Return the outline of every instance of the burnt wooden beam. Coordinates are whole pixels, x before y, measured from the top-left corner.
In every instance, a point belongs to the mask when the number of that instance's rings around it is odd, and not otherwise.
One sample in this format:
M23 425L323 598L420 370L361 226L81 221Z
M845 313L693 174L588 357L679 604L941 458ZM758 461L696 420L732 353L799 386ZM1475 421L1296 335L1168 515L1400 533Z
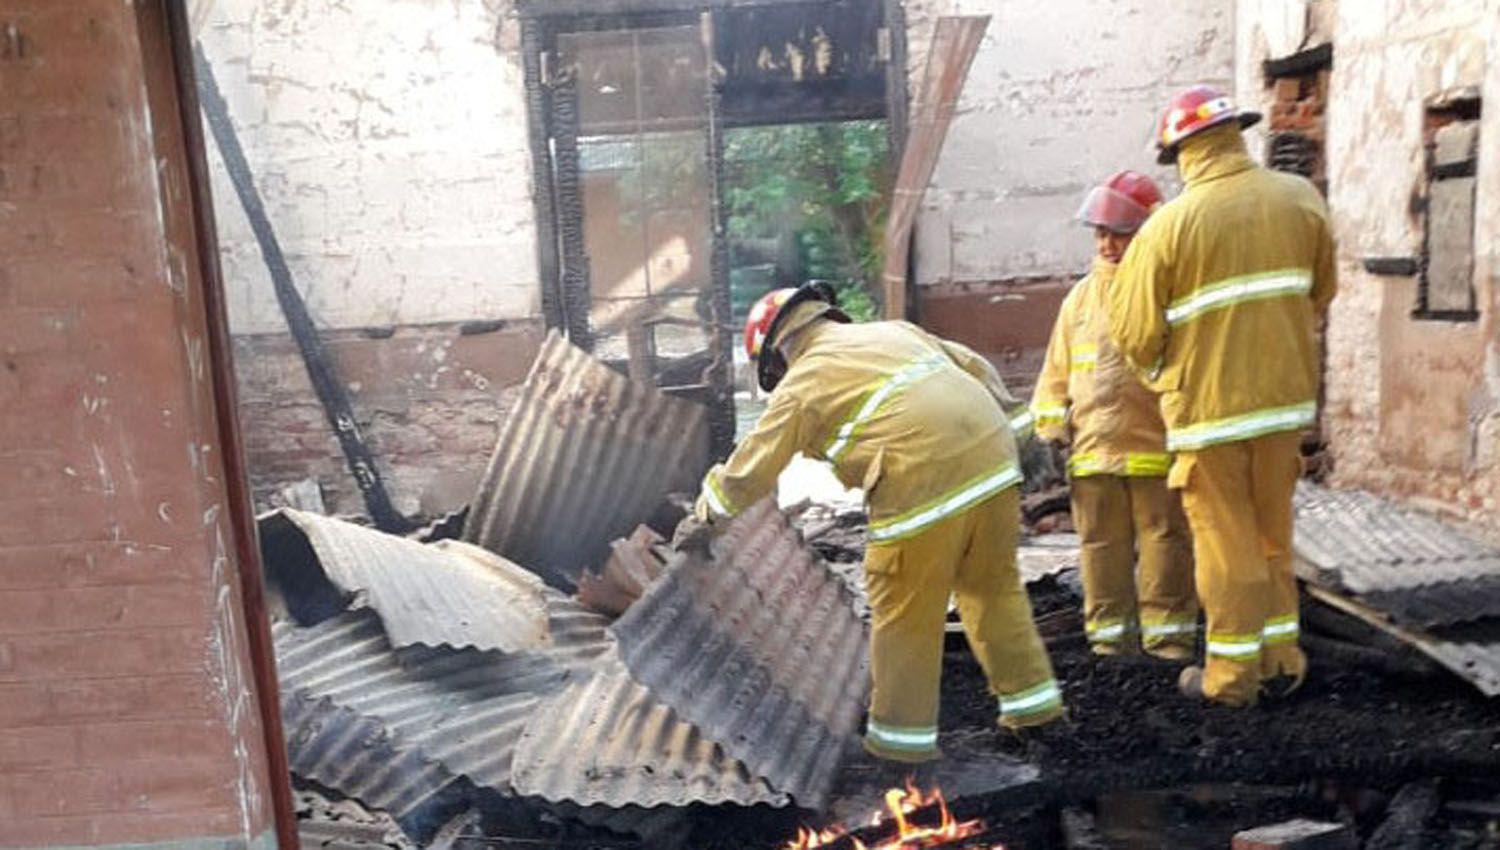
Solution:
M269 219L209 60L199 44L194 51L199 97L204 114L271 277L275 294L302 358L310 380L376 528L392 533L405 533L411 524L394 509L370 449L362 436L343 384L339 381L293 278L273 227Z
M1333 63L1333 44L1327 43L1277 59L1268 59L1263 64L1263 74L1267 80L1304 75L1331 68Z

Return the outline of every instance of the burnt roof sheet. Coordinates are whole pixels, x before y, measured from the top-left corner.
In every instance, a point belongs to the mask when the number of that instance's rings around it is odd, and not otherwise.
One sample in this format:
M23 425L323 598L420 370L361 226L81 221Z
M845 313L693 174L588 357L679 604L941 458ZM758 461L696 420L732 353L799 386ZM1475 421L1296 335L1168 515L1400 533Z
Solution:
M311 624L343 608L351 597L376 610L394 644L465 647L513 652L545 645L549 642L547 603L543 584L531 573L482 548L450 540L426 544L345 521L286 508L260 517L259 524L268 578L299 622ZM337 591L319 585L330 582Z
M416 850L416 847L388 814L368 810L354 799L331 800L311 791L299 791L296 796L296 811L298 819L298 834L301 845L306 850Z
M378 621L370 612L354 610L307 629L279 626L274 630L283 693L295 698L325 702L347 711L360 722L375 722L388 733L381 741L405 753L419 753L426 764L438 765L453 775L464 775L480 786L508 791L512 754L526 722L546 695L562 688L585 668L570 667L542 654L506 655L489 652L412 647L398 652L392 647ZM362 792L306 774L345 793L382 808ZM340 759L352 762L363 754L342 753ZM401 771L382 771L398 782Z
M839 763L860 719L868 686L867 629L855 613L850 592L804 544L769 498L733 520L714 544L714 560L682 552L673 558L665 575L613 626L623 660L634 676L681 716L700 727L730 754L804 805L822 807Z
M1317 571L1318 583L1351 594L1404 625L1430 629L1500 616L1500 551L1440 520L1411 511L1365 491L1328 489L1305 481L1297 488L1295 551L1304 564Z
M501 554L534 571L556 586L571 589L584 568L599 566L609 554L609 544L649 519L670 491L695 491L708 462L707 408L672 397L617 373L554 333L549 335L503 428L467 520L464 539Z
M512 782L518 793L557 802L614 807L732 803L785 805L788 801L732 759L691 724L680 720L671 709L657 701L618 664L609 664L584 681L576 682L545 700L525 730L515 752Z

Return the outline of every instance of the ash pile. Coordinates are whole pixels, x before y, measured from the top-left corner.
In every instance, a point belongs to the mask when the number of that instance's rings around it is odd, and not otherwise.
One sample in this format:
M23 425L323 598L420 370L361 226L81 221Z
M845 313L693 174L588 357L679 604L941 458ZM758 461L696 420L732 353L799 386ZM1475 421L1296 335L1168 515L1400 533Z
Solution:
M694 491L707 462L708 428L704 408L635 383L555 336L546 341L462 526L445 522L437 540L391 535L354 523L284 507L259 518L281 688L281 709L308 847L487 847L559 842L600 847L671 847L682 843L694 816L706 810L825 806L842 760L854 750L868 684L868 631L851 592L769 499L734 519L705 552L673 551L660 536L673 525L672 494Z

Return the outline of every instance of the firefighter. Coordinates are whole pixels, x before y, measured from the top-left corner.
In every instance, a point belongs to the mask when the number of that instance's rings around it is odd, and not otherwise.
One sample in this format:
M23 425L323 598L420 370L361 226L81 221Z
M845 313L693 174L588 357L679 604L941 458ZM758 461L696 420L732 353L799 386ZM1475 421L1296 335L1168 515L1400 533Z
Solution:
M1110 337L1161 398L1167 449L1175 454L1167 483L1180 490L1193 537L1198 595L1206 616L1206 659L1203 667L1186 667L1178 683L1184 694L1234 706L1252 705L1262 693L1278 698L1294 691L1306 675L1306 659L1299 647L1298 596L1291 565L1292 495L1301 470L1300 433L1314 424L1320 375L1316 325L1336 292L1334 252L1324 200L1307 179L1262 168L1249 157L1241 130L1260 119L1257 113L1240 111L1221 91L1197 85L1174 96L1156 133L1160 163L1176 163L1186 189L1145 223L1124 256L1110 291Z
M874 757L897 762L922 762L939 758L937 720L946 613L950 596L955 597L966 634L998 701L998 722L1007 729L1037 728L1063 715L1062 698L1017 571L1020 469L1013 429L1030 431L1030 414L1011 397L992 365L966 347L936 337L905 321L850 324L827 283L817 282L772 292L753 305L745 331L745 347L756 364L759 385L772 394L758 423L727 460L708 471L694 512L678 530L677 540L701 538L703 531L770 494L780 472L797 452L829 461L845 486L862 488L870 517L864 569L872 617L871 656L873 692L863 743Z
M1073 288L1061 305L1031 407L1038 434L1048 441L1068 445L1073 519L1080 536L1086 635L1095 654L1133 653L1140 646L1154 656L1181 663L1193 659L1198 614L1193 585L1190 543L1178 499L1165 484L1170 460L1165 448L1165 433L1156 396L1145 387L1108 338L1108 296L1118 263L1138 228L1161 202L1161 193L1149 177L1133 171L1120 171L1088 194L1077 218L1094 229L1097 254L1090 273Z

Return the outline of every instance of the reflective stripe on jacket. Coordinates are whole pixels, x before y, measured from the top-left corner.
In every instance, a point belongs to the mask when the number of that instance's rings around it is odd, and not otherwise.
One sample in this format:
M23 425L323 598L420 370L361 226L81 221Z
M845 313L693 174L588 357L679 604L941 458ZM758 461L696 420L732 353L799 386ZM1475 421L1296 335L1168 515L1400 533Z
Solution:
M902 540L1021 481L1013 427L1029 429L1029 413L1008 391L990 363L962 345L940 339L907 322L848 324L819 321L792 338L788 372L771 396L763 416L726 462L712 468L706 477L697 508L700 517L733 515L772 491L777 477L796 452L830 461L844 485L863 489L871 516L871 544Z
M1325 311L1336 290L1335 257L1325 203L1312 184L1300 177L1264 169L1250 160L1238 130L1226 124L1185 140L1178 161L1187 186L1180 196L1157 211L1140 230L1127 251L1109 293L1110 336L1129 361L1147 377L1147 386L1162 394L1161 410L1167 427L1167 450L1186 451L1309 426L1315 421L1319 366L1315 328L1316 316Z
M1032 403L1038 435L1072 445L1068 469L1074 477L1103 474L1139 476L1166 476L1171 459L1165 450L1165 432L1156 395L1148 391L1109 339L1107 294L1117 266L1097 258L1092 271L1067 294L1058 313Z

